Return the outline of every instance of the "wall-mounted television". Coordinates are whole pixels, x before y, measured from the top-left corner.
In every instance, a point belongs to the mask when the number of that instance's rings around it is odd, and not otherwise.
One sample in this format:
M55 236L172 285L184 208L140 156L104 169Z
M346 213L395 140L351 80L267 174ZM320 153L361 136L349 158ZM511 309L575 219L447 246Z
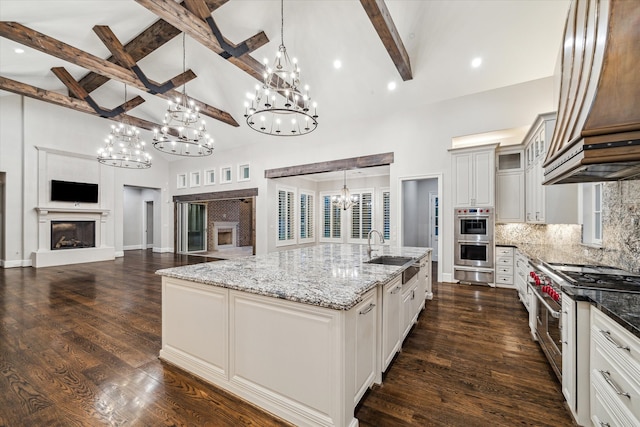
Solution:
M51 201L60 201L77 202L94 203L98 203L98 184L88 183L71 182L67 181L51 180Z

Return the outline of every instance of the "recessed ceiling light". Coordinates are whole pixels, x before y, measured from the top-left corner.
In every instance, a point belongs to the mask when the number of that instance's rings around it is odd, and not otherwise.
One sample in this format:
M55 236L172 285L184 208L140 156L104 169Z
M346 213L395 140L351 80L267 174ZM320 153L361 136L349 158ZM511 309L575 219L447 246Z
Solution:
M334 60L333 65L335 69L340 69L342 66L342 64L340 60L339 59L335 59L337 60Z
M20 48L15 48L14 51L15 53L20 54L25 52L24 49Z
M478 57L475 57L471 62L471 66L474 68L478 68L482 63L482 58Z
M395 90L396 88L396 82L394 81L390 81L387 86L388 90L391 91Z

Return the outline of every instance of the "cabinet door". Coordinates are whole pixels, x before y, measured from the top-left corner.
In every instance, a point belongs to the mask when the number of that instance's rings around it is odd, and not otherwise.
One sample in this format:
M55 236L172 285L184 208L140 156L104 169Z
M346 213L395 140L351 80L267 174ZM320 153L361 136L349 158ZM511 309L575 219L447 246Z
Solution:
M454 199L455 201L454 206L472 206L472 200L474 197L471 186L472 178L473 157L472 153L465 153L463 154L457 154L453 156L454 172L455 180Z
M544 223L545 221L545 187L542 185L544 176L543 175L542 158L539 158L534 165L536 187L534 192L535 202L534 200L535 214L535 222Z
M375 291L370 291L363 301L354 308L357 312L355 324L355 338L356 342L355 349L355 391L354 402L358 401L374 381L376 362L376 319L377 311L375 301L376 295Z
M576 377L575 379L576 371L576 333L574 301L567 295L563 293L562 298L562 329L561 333L562 347L562 391L569 407L575 414L576 408Z
M496 180L496 221L501 223L518 222L525 222L525 178L524 174L521 170L520 172L516 172L498 173Z
M495 160L495 154L492 152L479 152L474 154L472 187L474 196L472 199L472 205L477 206L494 206L494 176L495 172L494 168Z
M404 285L405 288L402 294L402 339L406 338L412 326L417 314L416 304L417 298L417 279L413 279L408 283Z
M401 332L401 316L402 312L401 307L401 296L402 285L399 277L386 284L383 289L382 313L382 371L385 372L388 366L399 349Z

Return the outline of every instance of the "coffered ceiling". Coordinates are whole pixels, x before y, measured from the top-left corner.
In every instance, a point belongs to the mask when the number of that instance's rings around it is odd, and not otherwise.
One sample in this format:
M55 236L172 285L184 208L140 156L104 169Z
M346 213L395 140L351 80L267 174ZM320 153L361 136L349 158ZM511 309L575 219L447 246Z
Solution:
M104 115L120 113L140 120L140 126L160 123L170 91L181 91L185 82L188 95L201 101L218 150L249 144L271 137L258 134L245 125L243 102L258 81L259 66L265 56L272 60L280 42L280 1L268 0L188 0L184 3L161 0L0 0L0 76L4 86L13 84L42 89L49 92L33 90L36 97L49 97L93 113L81 99L89 95ZM298 58L304 82L310 85L312 98L319 103L319 129L342 126L348 121L377 119L399 109L408 108L550 76L554 72L569 0L485 0L481 1L397 0L284 0L284 41L290 54ZM207 18L212 18L228 45L220 46L208 27ZM244 41L249 53L236 57L225 52L242 48ZM186 74L183 69L182 30L186 32ZM482 66L473 69L470 64L474 57L482 57ZM128 98L124 106L124 81L128 84ZM389 92L387 84L395 80L397 88ZM175 87L163 94L152 94L168 88L164 84ZM334 68L334 60L341 60L341 68ZM169 23L157 23L162 15ZM137 45L126 46L138 37ZM16 48L23 48L25 53L15 53Z

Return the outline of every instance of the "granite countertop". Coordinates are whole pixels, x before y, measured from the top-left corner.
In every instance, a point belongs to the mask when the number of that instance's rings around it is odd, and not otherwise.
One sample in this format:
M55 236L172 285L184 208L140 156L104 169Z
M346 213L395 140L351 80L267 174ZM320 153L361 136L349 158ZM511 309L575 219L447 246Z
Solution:
M588 289L571 286L562 286L562 290L574 300L588 301L613 319L619 324L640 339L640 293L598 290Z
M402 273L404 267L364 263L369 259L366 245L352 244L321 244L307 247L229 260L204 263L159 270L155 274L222 287L334 309L347 310L356 305L365 293L379 284L385 283ZM409 257L418 260L431 252L431 248L406 247L394 247L374 245L373 258L383 255Z

